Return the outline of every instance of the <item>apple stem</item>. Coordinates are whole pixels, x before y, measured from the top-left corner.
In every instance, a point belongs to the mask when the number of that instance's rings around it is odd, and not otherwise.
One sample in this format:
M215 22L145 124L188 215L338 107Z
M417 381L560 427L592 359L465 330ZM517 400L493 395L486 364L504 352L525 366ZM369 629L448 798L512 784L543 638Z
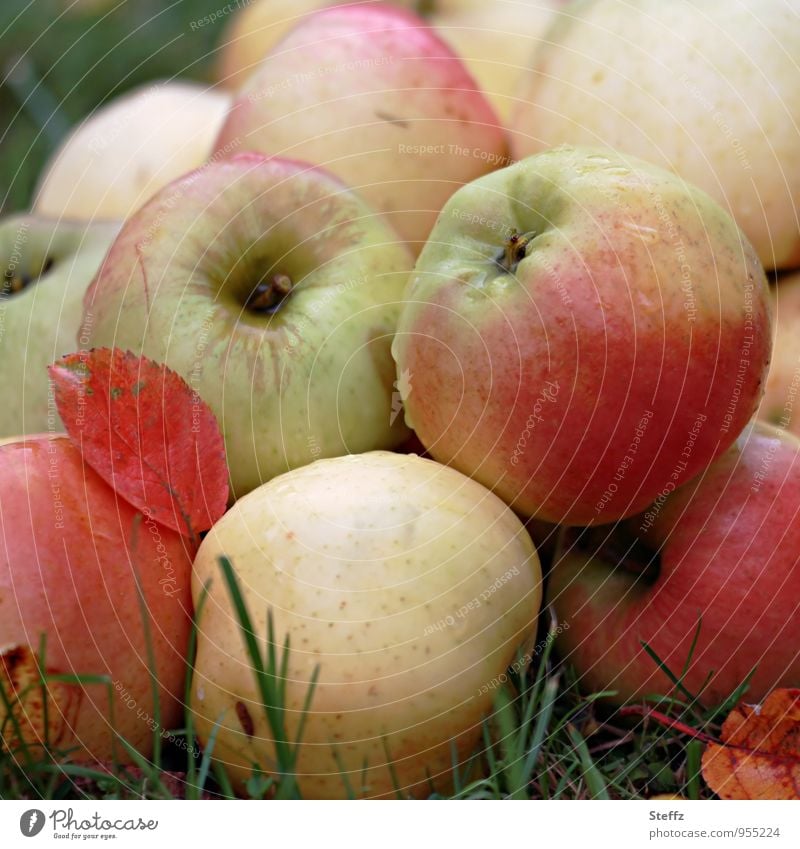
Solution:
M263 312L270 313L275 312L293 288L293 282L288 275L281 273L275 273L270 279L260 281L247 299L246 307L255 312Z
M522 235L518 231L514 230L505 242L501 253L495 261L500 268L509 273L513 273L521 260L525 258L528 244L531 238L530 234Z

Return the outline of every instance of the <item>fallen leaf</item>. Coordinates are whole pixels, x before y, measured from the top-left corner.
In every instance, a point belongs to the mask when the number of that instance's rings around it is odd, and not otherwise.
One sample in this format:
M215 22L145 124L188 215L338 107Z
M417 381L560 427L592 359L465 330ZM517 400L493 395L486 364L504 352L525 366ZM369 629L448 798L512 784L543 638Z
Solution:
M213 413L182 378L166 366L118 349L100 348L68 355L50 367L58 411L69 435L81 451L84 460L124 498L151 519L192 538L199 532L208 529L225 512L228 495L228 476L222 435Z
M778 689L769 694L761 705L739 704L729 715L722 726L721 743L712 743L707 746L702 759L702 774L711 789L723 799L760 799L777 800L800 799L800 689Z
M30 746L46 746L51 749L63 746L72 736L82 696L80 687L60 681L47 679L47 675L43 675L36 655L28 646L18 645L0 651L0 745L11 752ZM46 673L56 675L56 670L48 668Z

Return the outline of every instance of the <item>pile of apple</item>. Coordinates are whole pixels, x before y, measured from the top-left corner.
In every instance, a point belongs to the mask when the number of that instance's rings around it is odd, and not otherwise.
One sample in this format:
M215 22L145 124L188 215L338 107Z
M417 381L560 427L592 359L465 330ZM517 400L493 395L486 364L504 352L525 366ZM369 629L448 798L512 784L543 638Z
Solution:
M270 624L291 646L284 678L287 741L304 731L296 763L299 787L307 797L446 793L454 763L469 759L509 663L536 664L537 620L543 592L563 624L557 646L587 691L614 691L617 703L673 690L645 644L707 705L720 703L750 676L749 699L800 682L800 448L794 405L800 386L800 281L782 276L800 263L800 16L786 0L524 2L443 0L425 21L407 4L257 1L238 11L223 40L216 88L160 81L101 109L73 132L45 170L30 214L0 221L0 251L7 268L0 307L0 438L0 684L18 697L12 723L34 741L72 745L75 758L124 758L120 736L147 757L154 731L179 726L183 709L241 791L254 771L276 771L276 745L219 561L231 560L262 646ZM214 412L224 437L231 488L230 508L199 545L143 517L88 467L61 429L45 367L64 353L113 346L170 366ZM114 686L52 687L53 711L22 692L41 667L61 675L95 674ZM203 597L189 706L181 704L191 617ZM307 721L301 724L310 683L318 677ZM11 737L0 703L0 746Z

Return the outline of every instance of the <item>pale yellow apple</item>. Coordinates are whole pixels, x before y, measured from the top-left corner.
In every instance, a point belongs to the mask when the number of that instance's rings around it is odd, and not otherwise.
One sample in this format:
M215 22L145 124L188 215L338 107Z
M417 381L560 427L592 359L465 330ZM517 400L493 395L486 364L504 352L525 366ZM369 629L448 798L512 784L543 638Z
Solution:
M507 137L498 117L459 58L418 15L387 4L369 3L323 8L306 17L264 57L237 95L215 143L215 157L235 144L268 155L297 159L325 167L359 193L419 253L443 205L458 187L507 163Z
M800 192L800 18L796 5L780 0L629 0L584 0L564 8L538 48L531 71L519 89L520 102L511 121L513 155L518 159L560 144L606 145L671 169L712 196L733 215L768 268L789 268L800 264L800 219L796 205Z
M268 51L295 25L307 14L321 8L340 4L333 0L255 0L234 11L223 33L216 70L216 78L222 86L233 91L238 90ZM413 0L394 0L393 4L413 9L415 4ZM360 2L375 2L375 0L360 0Z
M454 4L446 11L433 15L430 21L443 38L462 59L502 119L508 121L516 101L517 88L523 72L530 66L531 58L543 34L551 22L559 0L495 0L478 4L465 2L459 7Z
M46 166L35 193L34 211L42 215L83 220L123 219L142 205L160 188L206 161L230 104L228 95L194 83L163 81L143 86L103 106L73 130Z
M291 640L285 685L286 731L296 740L302 707L316 666L320 670L296 764L299 788L305 798L341 798L347 792L342 773L358 797L393 796L395 783L404 795L427 795L433 787L447 793L453 762L464 763L480 739L483 718L491 711L495 692L523 646L520 666L529 661L541 596L541 570L534 546L516 515L493 493L454 470L418 456L375 452L319 461L279 477L240 499L206 536L193 566L193 594L196 605L209 580L211 589L199 621L198 651L190 697L195 727L204 745L219 723L213 753L241 792L256 763L267 772L274 771L276 752L218 559L229 557L245 597L260 646L264 646L268 609L272 614L277 641Z
M79 342L84 296L119 228L116 222L95 222L61 221L28 215L7 217L0 222L0 263L6 270L6 278L0 278L0 363L0 436L13 436L48 431L62 431L63 426L56 410L47 368L54 360L83 346Z

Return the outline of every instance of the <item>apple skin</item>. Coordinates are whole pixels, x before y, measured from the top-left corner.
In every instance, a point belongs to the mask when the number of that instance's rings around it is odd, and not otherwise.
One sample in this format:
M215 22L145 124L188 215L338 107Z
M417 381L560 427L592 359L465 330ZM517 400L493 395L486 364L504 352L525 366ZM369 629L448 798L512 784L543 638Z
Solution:
M641 700L646 694L671 692L672 684L640 646L645 640L674 673L681 674L701 615L702 621L698 643L683 682L690 692L698 693L712 670L714 674L700 699L708 707L722 702L737 688L754 667L758 666L747 693L747 701L759 701L774 687L800 687L800 564L796 555L800 547L800 442L792 435L762 423L754 423L697 483L679 488L658 506L626 522L624 530L608 528L608 536L623 553L635 537L660 555L658 576L649 580L617 564L617 560L580 544L568 549L549 576L548 597L561 620L571 625L559 638L559 651L578 671L582 688L588 691L616 690L618 702Z
M92 346L117 346L165 363L183 377L215 413L224 435L233 496L238 497L280 473L323 457L399 445L409 436L402 417L392 414L394 371L390 347L413 259L394 231L359 198L329 173L304 163L247 153L209 164L166 187L125 223L85 298L84 331ZM258 281L273 274L287 274L296 286L273 314L252 312L245 304Z
M74 351L83 313L83 297L120 225L113 222L86 223L61 221L28 215L18 215L4 219L0 224L0 262L11 274L17 292L4 291L0 296L0 396L6 400L0 407L0 437L64 430L51 396L47 366L63 355Z
M503 122L507 124L517 103L517 91L522 75L529 68L531 57L551 23L556 9L563 4L557 0L493 0L488 3L465 3L456 8L431 16L430 21L444 41L450 45L476 80Z
M409 11L377 4L325 8L308 16L267 54L237 96L215 145L218 153L235 146L304 160L326 167L359 192L418 251L428 234L442 205L457 187L507 162L506 134L493 110L458 57L421 18Z
M478 479L524 515L563 525L604 524L643 510L672 478L696 422L701 421L677 483L689 481L730 445L754 413L769 362L771 318L766 279L756 255L730 217L707 196L666 171L611 151L566 147L532 157L463 187L446 205L412 275L393 348L402 385L406 420L434 458ZM513 230L531 237L513 273L504 272L497 262Z
M73 130L47 164L35 190L33 211L41 215L82 220L123 219L143 204L159 189L186 172L201 165L210 155L213 143L230 105L230 96L193 83L172 81L158 81L133 90L101 107Z
M175 532L150 522L112 490L93 470L84 464L77 448L64 436L39 435L0 443L0 537L4 546L0 563L0 654L25 645L38 652L42 633L46 635L45 668L54 673L74 675L107 675L112 685L84 684L76 712L64 717L51 707L50 718L60 748L78 747L72 759L129 762L130 758L111 731L112 718L116 732L146 757L151 754L156 713L148 664L145 634L136 587L137 572L150 615L148 620L160 701L161 730L180 726L191 612L191 564L195 549ZM37 725L26 730L30 740Z
M566 6L543 40L518 91L519 105L509 124L513 156L519 159L563 143L608 146L673 170L714 197L737 220L767 268L792 268L800 264L800 228L796 209L800 191L800 66L794 59L800 52L800 27L795 6L782 0L670 0L633 0L590 0Z
M224 765L235 787L241 792L256 762L267 770L275 760L274 744L256 690L253 674L217 558L229 557L248 605L260 645L266 636L267 609L271 610L277 642L292 641L285 685L288 739L296 739L300 712L316 665L319 675L295 769L304 798L343 798L346 794L334 748L357 796L394 797L395 785L385 757L388 746L400 789L411 796L428 795L433 788L448 793L453 761L464 764L480 740L482 718L492 710L494 692L520 647L528 648L534 638L541 597L541 573L537 554L521 522L507 506L477 483L428 459L386 452L372 453L319 461L273 480L238 501L204 538L193 567L193 594L196 604L209 579L211 588L200 620L191 707L199 740L206 741L219 721L213 756ZM249 729L239 716L248 714L253 724Z
M766 383L764 396L758 411L758 418L800 436L800 416L797 409L800 405L800 329L800 273L788 273L778 279L777 284L771 287L775 316L774 338L771 364Z

